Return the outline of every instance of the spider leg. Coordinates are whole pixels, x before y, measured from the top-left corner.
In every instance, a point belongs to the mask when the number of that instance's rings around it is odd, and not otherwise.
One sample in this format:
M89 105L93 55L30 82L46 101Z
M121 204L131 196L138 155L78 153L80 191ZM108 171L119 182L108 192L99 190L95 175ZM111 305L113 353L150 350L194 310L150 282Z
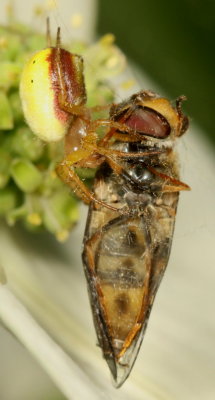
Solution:
M113 103L108 103L110 104L100 105L102 106L98 105L90 107L87 107L93 112L98 112L102 111L107 110L111 107Z
M165 152L165 149L161 150L156 150L141 152L125 152L112 149L107 149L100 146L98 146L97 149L100 155L101 154L105 156L114 156L118 158L132 159L135 158L141 158L145 156L156 155L161 154Z
M58 100L60 108L66 112L76 116L80 116L83 120L89 121L90 119L90 112L87 107L83 104L78 105L69 103L67 99L67 92L63 69L60 57L60 50L61 52L60 43L60 28L58 28L57 35L56 45L55 58L54 60L55 64L55 70L57 74L58 78L59 89Z
M96 129L101 126L109 126L112 128L126 130L131 133L131 136L136 134L128 127L123 124L110 120L105 120L99 119L101 120L92 121L89 126L87 134L83 139L82 144L83 148L93 151L97 152L102 155L106 156L115 156L121 158L140 158L144 156L161 154L168 151L168 149L153 150L149 151L141 152L129 152L119 151L112 148L107 148L102 144L102 140L97 143L98 136L96 133ZM108 135L113 129L112 129L106 134ZM130 135L125 135L128 136Z
M50 21L48 16L46 19L46 37L47 47L51 47L51 38L50 25Z
M110 129L105 135L99 142L98 144L101 146L106 147L111 139L114 138L115 142L117 140L121 142L137 142L145 140L145 139L144 135L142 135L133 130L125 133L120 133L115 130L117 129ZM116 122L122 126L117 130L123 131L124 124Z
M102 201L97 199L95 196L88 188L78 176L75 171L75 166L78 166L78 161L82 161L85 157L86 161L90 158L93 154L88 151L84 150L79 150L67 156L61 163L59 163L56 168L56 171L61 180L67 184L76 194L80 198L87 204L91 202L96 203L113 211L115 211L121 214L127 214L129 210L121 210L106 203ZM104 160L101 157L101 164ZM81 165L84 166L83 161Z

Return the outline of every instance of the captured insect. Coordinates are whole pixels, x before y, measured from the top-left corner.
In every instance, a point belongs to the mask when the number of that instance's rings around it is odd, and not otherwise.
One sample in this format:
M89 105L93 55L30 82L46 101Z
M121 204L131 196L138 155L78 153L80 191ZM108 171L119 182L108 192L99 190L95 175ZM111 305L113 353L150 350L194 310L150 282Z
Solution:
M161 98L151 91L143 91L134 95L126 101L111 107L110 114L111 119L132 128L132 133L126 133L122 129L109 131L102 144L126 153L126 157L120 159L121 170L117 173L105 161L98 170L94 184L94 192L97 199L119 209L129 211L124 215L99 206L93 201L90 206L84 240L83 260L88 284L91 303L98 340L117 387L121 386L130 373L138 353L147 324L154 298L168 262L172 239L179 194L180 190L190 190L187 185L179 181L178 166L174 148L175 140L185 132L188 126L188 118L182 114L181 106L184 96L178 97L175 108L166 98ZM114 137L114 142L108 142Z
M86 96L82 58L61 48L60 39L60 28L58 28L56 47L49 47L34 54L25 67L21 78L20 91L25 117L33 132L45 141L65 140L65 158L55 167L59 177L86 203L90 205L84 240L83 260L98 341L117 387L121 386L130 373L141 344L155 295L165 270L168 261L174 227L179 191L189 190L189 186L179 180L178 166L174 146L176 139L184 133L188 126L188 118L182 113L182 103L184 96L179 97L174 106L167 100L150 91L141 91L122 103L111 105L109 119L92 119L92 112L103 107L86 108ZM76 167L98 168L92 192L78 176L75 171ZM109 128L102 138L99 138L97 131L100 126ZM48 43L50 44L49 26L47 30Z

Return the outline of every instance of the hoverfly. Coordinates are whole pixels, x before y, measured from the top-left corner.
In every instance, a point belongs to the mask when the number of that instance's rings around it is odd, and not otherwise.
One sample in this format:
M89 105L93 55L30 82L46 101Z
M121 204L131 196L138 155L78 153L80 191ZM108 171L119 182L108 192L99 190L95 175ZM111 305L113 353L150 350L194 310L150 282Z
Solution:
M179 97L174 108L166 98L161 98L150 91L143 91L134 95L127 101L110 106L110 118L93 120L92 115L93 110L97 111L103 107L87 108L82 57L62 49L60 41L60 28L58 28L56 47L50 46L34 54L24 68L20 85L20 91L23 108L26 119L33 132L43 140L51 142L65 139L65 156L56 169L59 176L85 203L90 204L90 208L85 235L83 259L98 340L113 377L118 387L122 384L129 374L141 343L155 294L167 264L170 249L179 192L190 188L178 180L178 171L173 148L176 139L187 130L188 120L183 114L181 108L183 96ZM76 167L99 168L92 193L75 172ZM101 140L96 130L101 126L109 128ZM47 40L50 45L49 27L47 23Z
M130 373L140 347L147 324L154 298L166 268L169 256L174 228L175 218L179 194L180 190L190 190L187 185L179 181L178 167L174 150L175 139L183 134L188 126L188 118L182 114L181 108L182 96L177 99L175 108L167 99L161 98L151 91L142 91L121 104L113 105L110 111L111 120L124 124L133 129L132 135L120 129L116 131L111 129L103 141L104 146L114 136L115 140L109 147L126 153L126 158L120 158L121 171L116 172L104 161L97 173L94 185L94 193L97 199L119 209L119 211L128 210L126 214L118 213L92 202L90 206L84 240L83 260L98 341L117 387L121 386Z

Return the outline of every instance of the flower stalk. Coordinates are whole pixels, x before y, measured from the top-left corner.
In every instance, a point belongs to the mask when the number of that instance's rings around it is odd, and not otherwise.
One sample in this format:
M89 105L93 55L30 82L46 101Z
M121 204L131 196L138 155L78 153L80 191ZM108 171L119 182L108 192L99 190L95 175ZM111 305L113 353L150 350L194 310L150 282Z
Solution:
M107 399L84 372L61 348L39 325L23 305L8 288L7 285L0 285L0 316L1 320L16 336L23 345L32 353L39 363L41 363L47 372L57 385L67 399L74 399L73 393L75 393L76 398L94 400Z

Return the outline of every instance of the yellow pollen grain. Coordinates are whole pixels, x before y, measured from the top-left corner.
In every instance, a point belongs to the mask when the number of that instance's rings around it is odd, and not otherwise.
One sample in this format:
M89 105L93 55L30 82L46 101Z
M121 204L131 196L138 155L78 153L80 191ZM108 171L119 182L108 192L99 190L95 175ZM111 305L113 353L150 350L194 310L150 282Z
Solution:
M37 226L41 225L42 221L41 216L37 213L32 213L28 215L27 218L27 222L35 226Z
M41 6L36 6L34 9L34 15L37 16L41 16L45 13L45 9Z
M100 40L100 44L103 45L107 45L105 46L113 44L115 40L115 36L111 33L104 35Z
M56 233L56 238L59 242L63 242L67 239L69 235L69 231L67 230L63 230Z
M107 62L106 61L106 66L111 69L115 67L118 63L118 58L114 56L114 57L109 58Z
M50 172L52 173L50 173L51 179L56 179L57 175L55 171L54 170Z
M5 8L6 12L8 18L12 17L14 13L14 9L13 5L9 3L10 4L7 4Z
M45 4L46 9L48 10L52 10L57 8L57 0L47 0Z
M8 40L4 37L0 37L0 48L6 48L8 44Z
M71 20L71 24L73 28L78 28L83 25L83 15L79 13L76 13L72 15Z
M123 81L120 85L122 89L123 89L127 90L131 88L136 84L135 80L131 79L129 80Z

